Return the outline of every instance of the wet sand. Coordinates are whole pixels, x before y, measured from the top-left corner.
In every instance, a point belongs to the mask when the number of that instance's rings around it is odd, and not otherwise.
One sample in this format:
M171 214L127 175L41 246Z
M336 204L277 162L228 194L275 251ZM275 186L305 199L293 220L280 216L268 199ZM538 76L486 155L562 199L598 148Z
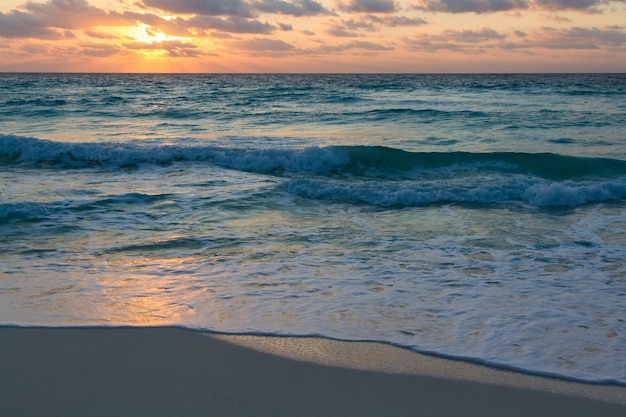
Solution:
M590 385L524 375L460 362L440 359L378 343L340 342L326 339L212 335L175 328L31 328L1 327L0 332L0 413L3 417L26 416L88 417L93 416L234 416L343 416L478 416L602 416L626 416L626 387Z

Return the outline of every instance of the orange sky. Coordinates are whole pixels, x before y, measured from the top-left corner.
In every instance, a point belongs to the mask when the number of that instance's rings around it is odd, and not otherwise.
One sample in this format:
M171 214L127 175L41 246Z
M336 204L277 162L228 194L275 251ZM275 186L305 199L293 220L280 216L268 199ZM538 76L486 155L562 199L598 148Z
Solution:
M0 0L0 71L135 72L626 72L626 0L607 1L603 0Z

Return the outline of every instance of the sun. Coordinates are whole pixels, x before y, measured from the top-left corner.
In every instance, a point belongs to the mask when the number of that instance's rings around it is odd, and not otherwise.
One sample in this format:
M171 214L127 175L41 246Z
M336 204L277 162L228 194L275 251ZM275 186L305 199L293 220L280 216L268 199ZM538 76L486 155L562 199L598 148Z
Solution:
M159 28L142 23L138 23L136 26L130 27L126 33L127 38L133 41L132 43L126 45L126 47L132 49L141 54L148 57L156 57L168 55L166 44L174 42L186 42L185 38L175 36L171 36L163 32Z
M179 73L184 72L199 72L204 70L203 63L194 59L201 55L191 36L182 37L169 35L156 26L149 25L144 23L137 22L135 26L120 27L119 38L123 40L117 45L124 50L122 61L121 59L116 70L132 72L160 73L173 72ZM190 58L183 60L179 57Z
M127 33L128 37L138 42L149 44L155 44L160 43L166 41L181 41L185 38L174 36L167 35L158 28L142 23L140 23L130 28Z

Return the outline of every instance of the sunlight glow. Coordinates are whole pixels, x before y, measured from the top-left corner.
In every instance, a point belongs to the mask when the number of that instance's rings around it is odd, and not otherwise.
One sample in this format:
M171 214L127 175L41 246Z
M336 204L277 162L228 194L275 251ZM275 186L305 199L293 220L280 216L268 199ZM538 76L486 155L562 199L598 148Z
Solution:
M183 40L183 38L178 37L170 36L164 33L158 28L153 27L143 23L139 23L138 25L130 28L128 32L128 36L132 39L136 41L148 44L154 44L159 43L164 41L175 40Z
M182 317L188 317L196 313L191 305L193 295L198 291L204 291L204 289L188 290L190 298L183 300L175 296L177 287L188 285L192 278L185 279L186 269L198 259L190 257L158 258L140 256L136 258L128 258L112 259L109 265L113 270L99 279L103 289L98 301L94 302L100 313L108 322L123 323L127 325L168 325L180 323ZM156 267L164 273L160 274L154 272ZM119 271L126 269L130 272L124 274Z

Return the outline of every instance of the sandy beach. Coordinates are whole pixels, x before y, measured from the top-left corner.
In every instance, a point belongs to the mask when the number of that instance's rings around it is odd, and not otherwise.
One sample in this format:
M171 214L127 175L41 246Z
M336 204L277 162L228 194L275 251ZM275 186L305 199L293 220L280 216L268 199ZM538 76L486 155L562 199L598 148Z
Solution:
M605 417L626 415L626 388L572 383L517 374L464 363L438 359L382 344L343 342L312 338L277 338L249 336L218 336L174 328L29 328L0 327L0 415L5 417L28 416L134 416L438 416L601 416Z

